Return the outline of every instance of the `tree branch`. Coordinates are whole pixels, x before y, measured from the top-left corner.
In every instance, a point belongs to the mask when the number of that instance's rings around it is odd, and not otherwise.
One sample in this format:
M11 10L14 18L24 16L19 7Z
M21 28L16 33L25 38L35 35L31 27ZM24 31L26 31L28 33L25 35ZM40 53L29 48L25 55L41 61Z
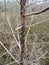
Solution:
M9 25L14 38L17 44L20 49L21 52L21 47L19 42L17 40L13 30L11 25L8 15L6 18Z
M36 15L46 12L48 9L49 11L49 7L46 8L41 11L29 14L25 14L24 16L27 16Z
M19 65L19 63L15 58L10 52L4 45L0 40L0 43L2 46L6 51L12 58L15 62L17 62L18 65Z

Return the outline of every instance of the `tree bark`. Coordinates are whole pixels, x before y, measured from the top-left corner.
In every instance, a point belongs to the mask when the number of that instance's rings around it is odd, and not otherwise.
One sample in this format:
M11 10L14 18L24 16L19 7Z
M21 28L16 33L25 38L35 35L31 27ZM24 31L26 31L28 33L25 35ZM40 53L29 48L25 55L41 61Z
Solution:
M20 65L23 65L23 61L25 49L25 21L26 17L24 16L25 12L25 9L24 9L26 2L26 0L20 0L20 9L21 21L22 28L21 29L21 39L20 37L21 43L21 56Z

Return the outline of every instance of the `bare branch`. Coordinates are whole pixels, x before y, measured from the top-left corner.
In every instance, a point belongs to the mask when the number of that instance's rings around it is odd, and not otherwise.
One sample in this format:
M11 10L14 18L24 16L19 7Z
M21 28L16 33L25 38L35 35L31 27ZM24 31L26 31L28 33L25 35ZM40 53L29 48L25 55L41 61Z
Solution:
M1 56L0 54L0 58L6 54L8 53L6 52L4 52Z
M33 20L31 18L30 26L29 24L28 29L25 39L25 44L27 40L27 39L30 29L31 24ZM33 15L33 17L34 17L34 16Z
M31 19L31 21L29 25L27 33L25 39L25 43L26 51L27 53L27 45L26 44L29 33L30 29L30 26L33 20ZM35 16L31 17L33 18Z
M38 25L47 21L48 19L49 21L49 18L45 19L41 21L34 24L30 25L30 27L37 25ZM19 27L14 30L18 31L16 30L21 29L22 26ZM29 26L26 26L27 29Z
M45 53L40 56L40 57L36 59L36 61L40 60L42 57L48 53L48 51L45 52Z
M12 57L12 55L9 51L0 40L0 43L2 46L12 58L13 59L17 62L18 65L19 63L14 57L13 55Z
M7 21L9 25L12 32L14 38L16 42L20 49L21 51L21 47L20 44L17 40L15 36L14 32L10 23L9 17L5 17L7 18Z
M20 39L19 30L17 30L17 34L19 43L20 43ZM17 20L17 29L18 27L18 23L19 25L18 21L18 17Z
M9 51L9 52L14 48L18 45L17 44L13 46L12 46ZM0 54L0 58L6 54L8 53L6 52L4 52L1 56Z
M40 3L44 1L33 2L35 1L31 2L33 3L28 4L27 3L25 7L27 8L33 4Z
M19 44L16 38L13 30L10 22L9 17L7 17L6 12L6 0L4 0L5 2L5 22L7 18L7 21L9 25L12 32L14 38L16 42L20 49L21 51L20 42Z
M16 63L14 60L13 62L12 62L5 65L10 65Z
M36 15L46 12L48 9L49 11L49 7L46 8L41 11L35 12L36 13L27 14L23 15L26 16Z

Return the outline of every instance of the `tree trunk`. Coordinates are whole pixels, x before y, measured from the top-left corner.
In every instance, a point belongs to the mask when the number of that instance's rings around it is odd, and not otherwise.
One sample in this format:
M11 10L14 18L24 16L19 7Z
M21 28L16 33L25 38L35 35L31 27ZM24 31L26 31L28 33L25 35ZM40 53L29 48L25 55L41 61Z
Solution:
M25 13L25 9L24 9L26 2L26 0L20 0L20 9L21 21L22 28L21 29L21 39L20 37L21 43L21 56L20 65L23 65L23 61L25 48L25 18L27 17L23 16Z

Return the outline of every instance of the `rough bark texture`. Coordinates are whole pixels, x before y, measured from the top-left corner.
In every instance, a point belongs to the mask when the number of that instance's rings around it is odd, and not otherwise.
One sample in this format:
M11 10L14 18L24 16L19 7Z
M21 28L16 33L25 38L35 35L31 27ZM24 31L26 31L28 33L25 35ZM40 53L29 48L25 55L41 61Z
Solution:
M20 0L20 4L21 8L20 9L21 21L22 28L21 29L21 39L20 37L21 41L21 56L20 65L23 65L23 61L25 48L25 42L24 44L25 40L25 16L23 16L25 13L25 9L24 9L26 2L26 0Z

